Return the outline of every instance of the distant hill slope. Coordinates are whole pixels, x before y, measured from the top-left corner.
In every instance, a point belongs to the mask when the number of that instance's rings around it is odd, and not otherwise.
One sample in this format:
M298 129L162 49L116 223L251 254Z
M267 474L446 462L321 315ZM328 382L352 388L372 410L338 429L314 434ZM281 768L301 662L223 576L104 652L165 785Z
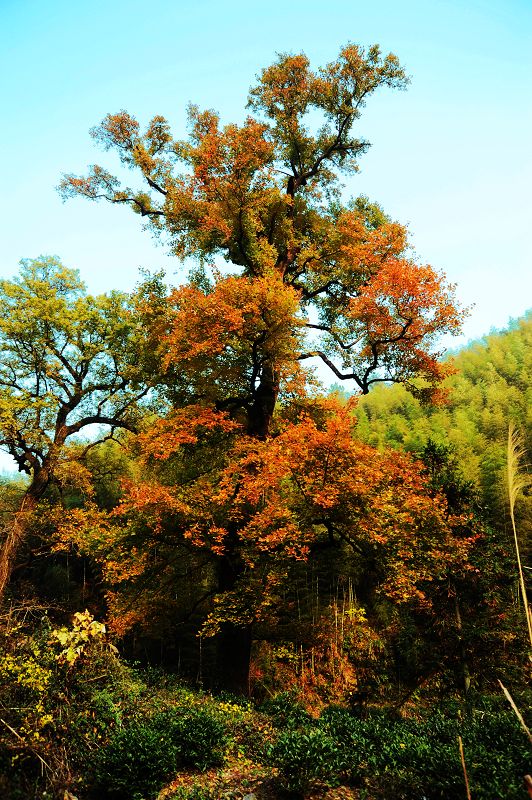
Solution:
M475 482L481 493L481 497L490 517L498 517L505 507L504 488L505 458L508 424L511 419L526 436L532 429L532 311L512 324L508 330L491 334L465 348L452 359L458 373L446 381L450 391L449 404L443 407L424 407L401 386L380 386L360 401L357 411L359 436L363 441L379 447L386 445L412 451L418 451L429 438L454 445L465 477Z

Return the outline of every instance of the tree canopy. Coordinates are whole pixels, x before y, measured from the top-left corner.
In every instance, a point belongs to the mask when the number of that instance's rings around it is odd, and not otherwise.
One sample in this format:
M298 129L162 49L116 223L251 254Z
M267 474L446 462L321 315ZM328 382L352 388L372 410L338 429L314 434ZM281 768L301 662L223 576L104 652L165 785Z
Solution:
M91 133L99 144L118 153L121 162L141 176L145 186L139 191L121 185L118 179L98 164L84 178L66 174L60 187L64 197L76 195L128 205L143 217L150 230L165 236L173 252L181 259L192 255L204 269L225 259L236 274L217 273L213 283L198 278L173 293L169 301L175 312L174 331L185 329L185 338L170 335L174 360L191 373L199 373L197 357L201 352L218 364L238 372L238 378L216 382L216 400L220 407L241 408L247 414L249 432L265 437L278 394L307 359L320 359L339 378L352 380L362 394L378 381L400 382L433 395L445 371L437 360L436 341L441 334L458 331L461 319L451 288L437 272L409 257L406 230L365 199L343 204L338 175L356 171L358 157L370 146L353 131L369 96L382 87L404 88L408 81L395 55L382 56L376 45L367 51L349 44L330 65L313 72L305 55L281 55L273 65L263 70L249 96L250 114L242 124L221 125L218 114L189 107L189 136L185 141L174 140L164 117L155 116L143 133L136 119L124 111L107 116ZM231 339L238 336L237 353Z

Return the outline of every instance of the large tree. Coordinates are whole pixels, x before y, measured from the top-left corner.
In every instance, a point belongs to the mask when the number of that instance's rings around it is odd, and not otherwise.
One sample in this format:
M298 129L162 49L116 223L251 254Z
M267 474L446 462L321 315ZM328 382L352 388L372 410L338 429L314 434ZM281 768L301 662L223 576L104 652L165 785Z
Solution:
M135 364L140 332L126 295L116 292L96 297L87 294L77 272L64 267L57 259L42 257L21 262L20 277L0 282L0 447L12 456L20 472L27 474L29 478L18 512L7 521L0 551L0 598L4 594L17 554L26 536L28 518L50 485L64 474L68 444L84 433L90 436L90 442L77 441L76 458L103 438L109 438L118 429L135 430L138 413L138 402L147 392L146 385L139 382Z
M444 371L435 348L440 334L457 332L461 319L451 288L430 266L418 264L409 254L406 230L364 197L344 204L338 175L358 171L358 158L370 145L356 136L355 127L367 99L380 87L405 88L408 79L395 56L347 45L334 62L314 72L305 55L283 55L261 74L247 102L251 112L242 124L221 125L217 113L189 107L190 134L184 142L173 139L166 119L156 116L142 133L138 121L124 111L109 116L91 133L104 148L115 150L123 163L144 181L140 189L129 188L101 166L93 166L87 176L65 175L61 185L64 197L78 196L130 206L152 231L165 237L178 259L195 258L199 263L187 282L166 296L156 280L148 282L139 296L139 308L155 354L179 415L170 418L159 448L170 454L183 445L183 420L206 430L229 421L241 427L237 445L228 447L226 465L235 482L226 503L240 512L212 522L210 535L198 535L199 547L209 541L217 559L219 608L256 561L247 555L251 524L253 545L259 553L269 550L253 520L267 531L273 554L280 547L300 558L305 539L341 528L352 541L357 517L338 523L337 488L331 488L332 498L319 497L324 510L303 524L304 504L299 507L301 521L285 525L289 507L286 496L273 511L268 504L268 486L257 447L265 441L268 462L276 451L269 444L281 431L273 415L283 405L285 417L304 435L305 401L306 362L317 358L340 380L349 380L365 395L376 382L401 382L422 395L435 396ZM236 675L236 688L244 688L251 636L250 621L229 616L219 622L221 659L238 652L240 663L225 664L221 672ZM375 498L368 504L361 475L350 488L349 508L363 508L365 517L386 512ZM252 497L239 502L245 496L246 474L253 476ZM193 541L187 519L180 529ZM262 494L256 487L266 480Z

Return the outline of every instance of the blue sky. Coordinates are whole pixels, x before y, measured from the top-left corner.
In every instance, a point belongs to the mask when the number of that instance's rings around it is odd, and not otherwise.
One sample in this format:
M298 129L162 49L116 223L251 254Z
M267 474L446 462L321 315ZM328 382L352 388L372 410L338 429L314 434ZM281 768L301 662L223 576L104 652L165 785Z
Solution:
M68 265L79 269L91 292L133 288L140 268L165 268L174 278L178 265L140 229L139 219L126 210L79 200L62 203L54 190L62 172L84 172L89 163L99 162L114 170L113 155L98 152L87 131L108 113L124 108L144 123L155 114L167 115L177 134L183 134L187 102L218 109L226 121L242 118L248 87L261 67L270 63L278 51L306 52L316 66L331 60L347 40L366 45L376 42L397 54L413 79L407 92L383 91L371 100L360 122L360 135L372 142L371 150L361 161L361 173L349 180L347 191L377 200L394 218L407 223L419 258L446 272L464 305L476 304L459 343L505 325L532 305L532 224L530 136L532 117L532 2L528 0L381 0L376 4L354 0L329 3L298 0L263 3L204 0L184 3L179 0L126 1L0 0L0 68L2 73L0 143L3 184L0 213L3 231L0 276L15 275L19 258L56 253Z

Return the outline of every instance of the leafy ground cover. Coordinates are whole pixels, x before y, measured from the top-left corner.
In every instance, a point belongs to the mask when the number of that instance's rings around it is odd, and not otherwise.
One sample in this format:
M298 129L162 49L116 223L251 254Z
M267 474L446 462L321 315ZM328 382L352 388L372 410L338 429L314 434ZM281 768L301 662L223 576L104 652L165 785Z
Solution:
M277 798L356 798L370 800L391 797L418 800L466 796L458 739L462 737L470 784L476 800L523 797L522 780L530 761L529 745L511 710L498 698L477 698L474 706L466 708L457 701L430 708L412 705L400 715L382 707L366 707L363 712L329 704L319 710L306 707L294 693L283 693L259 703L243 698L193 691L162 671L137 668L123 664L106 640L105 629L88 614L78 614L70 628L54 629L46 621L20 615L12 618L0 660L2 719L0 742L1 785L3 796L19 800L72 797L88 800L261 800Z

